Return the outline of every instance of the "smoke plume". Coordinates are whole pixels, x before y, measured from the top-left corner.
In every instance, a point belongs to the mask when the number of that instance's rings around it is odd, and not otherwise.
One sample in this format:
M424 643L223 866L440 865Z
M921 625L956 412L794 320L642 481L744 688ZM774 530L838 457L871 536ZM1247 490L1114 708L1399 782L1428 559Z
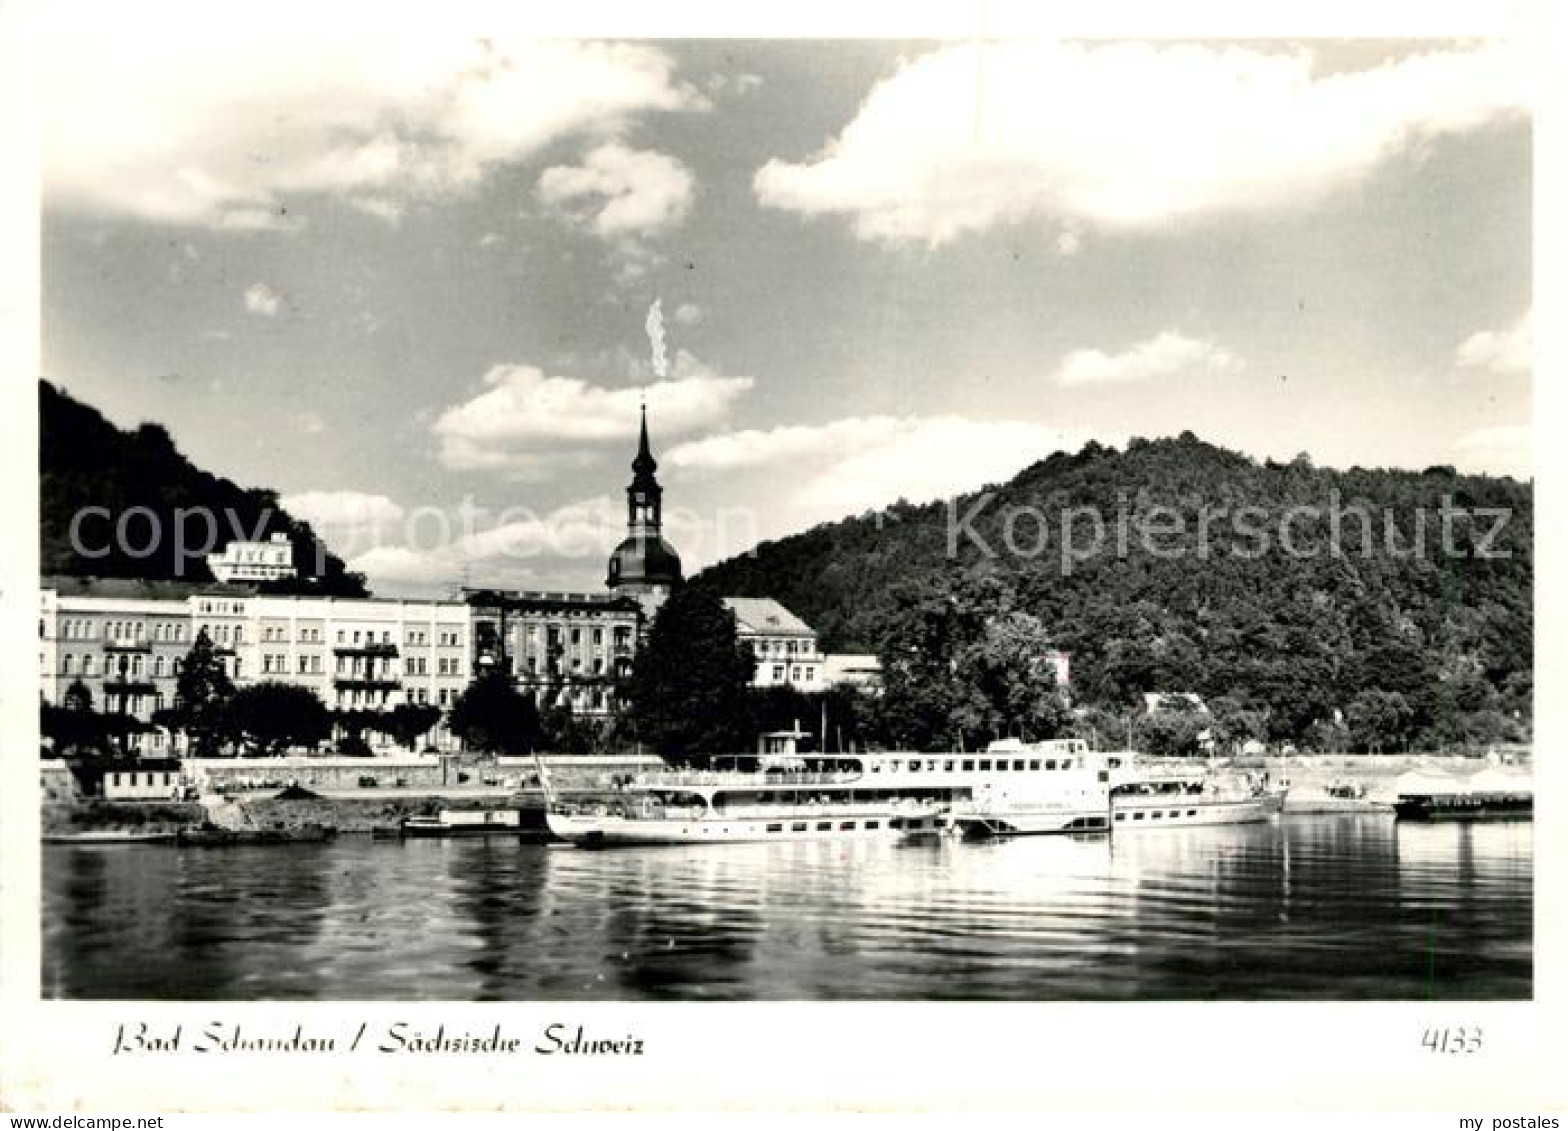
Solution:
M646 323L646 329L650 340L653 371L658 378L662 379L668 376L668 362L666 352L665 326L662 311L662 300L656 298L648 312Z

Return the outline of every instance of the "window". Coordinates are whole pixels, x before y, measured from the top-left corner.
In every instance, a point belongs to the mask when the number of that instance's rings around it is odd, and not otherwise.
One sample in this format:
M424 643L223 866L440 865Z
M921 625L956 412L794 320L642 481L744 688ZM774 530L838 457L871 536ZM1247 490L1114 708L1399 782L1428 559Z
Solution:
M979 765L979 769L982 771L989 771L991 768L991 761L987 759L988 760L980 760Z
M66 675L73 675L73 657L68 654L63 657L62 673Z
M775 664L773 667L773 679L781 682L784 678L784 665L780 664Z
M878 829L880 826L880 822L876 820L869 820L865 822L864 827L868 830Z
M1045 768L1049 771L1054 771L1057 767L1057 763L1055 759L1050 759L1045 762Z
M954 768L954 761L950 759L944 761L943 766L943 771L952 771Z
M799 832L807 831L808 827L807 822L794 822L791 827L792 831Z
M777 833L783 831L783 825L780 823L771 823L766 826L766 831L770 833Z
M1134 821L1143 820L1145 815L1142 811L1134 813Z
M816 668L808 666L805 670L805 678L807 682L814 682L815 678Z
M1115 814L1115 821L1121 821L1125 820L1126 814L1121 812Z
M831 831L832 827L832 821L819 821L816 826L816 831Z
M973 759L964 759L962 762L962 770L967 772L974 770L975 764Z
M1037 759L1031 759L1029 762L1029 769L1032 771L1039 771L1041 768L1041 760Z
M857 824L853 821L842 821L839 825L839 831L845 831L854 830Z
M1062 770L1071 770L1074 766L1074 762L1072 758L1062 760Z
M1016 771L1023 771L1025 768L1025 761L1021 759L1013 760L1012 768Z

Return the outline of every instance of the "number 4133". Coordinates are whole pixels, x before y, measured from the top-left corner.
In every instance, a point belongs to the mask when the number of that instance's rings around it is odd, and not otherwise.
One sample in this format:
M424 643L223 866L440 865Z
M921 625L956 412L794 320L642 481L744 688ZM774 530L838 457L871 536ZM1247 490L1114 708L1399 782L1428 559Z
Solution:
M1425 1028L1421 1046L1434 1053L1456 1055L1467 1055L1477 1053L1483 1046L1483 1033L1480 1027L1457 1027L1453 1028Z

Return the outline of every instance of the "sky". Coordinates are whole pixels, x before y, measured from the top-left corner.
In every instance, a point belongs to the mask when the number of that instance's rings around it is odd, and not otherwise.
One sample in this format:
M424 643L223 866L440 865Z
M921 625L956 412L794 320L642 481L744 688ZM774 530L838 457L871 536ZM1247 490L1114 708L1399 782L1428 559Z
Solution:
M671 538L691 570L768 539L896 501L934 499L1000 481L1058 449L1191 432L1261 459L1309 453L1318 464L1531 473L1531 73L1508 42L1485 40L561 40L438 25L376 37L348 25L228 23L194 8L177 38L148 33L133 11L104 8L89 22L59 5L44 30L42 374L123 426L158 420L195 464L244 484L272 486L382 593L434 593L460 582L597 590L621 528L640 403L646 403Z

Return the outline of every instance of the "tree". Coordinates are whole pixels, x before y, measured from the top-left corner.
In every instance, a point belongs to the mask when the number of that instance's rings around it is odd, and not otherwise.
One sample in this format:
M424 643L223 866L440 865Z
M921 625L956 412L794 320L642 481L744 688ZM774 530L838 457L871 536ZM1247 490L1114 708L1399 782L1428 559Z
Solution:
M540 722L540 744L542 749L558 754L585 755L603 748L607 737L603 727L592 721L579 717L569 707L557 705L543 712Z
M1203 734L1210 729L1210 719L1197 711L1163 710L1140 718L1134 728L1135 744L1138 748L1156 756L1169 757L1194 757L1202 753L1201 742Z
M994 578L927 583L905 587L897 596L880 652L884 680L883 721L891 741L922 750L961 745L969 749L999 737L1015 736L1033 740L1055 737L1067 723L1066 705L1047 655L1053 647L1041 619L1016 608L1013 589Z
M996 737L1013 736L1032 741L1054 737L1066 726L1067 705L1056 681L1054 668L1046 657L1053 647L1046 629L1038 617L1019 611L998 612L988 617L980 637L960 658L958 676L972 682L979 692L984 711L975 728Z
M386 713L384 721L387 731L398 744L412 751L420 739L435 727L440 721L442 712L438 707L427 704L402 703Z
M102 753L109 735L105 718L93 709L91 692L81 680L77 678L68 687L59 705L42 702L40 723L42 735L51 741L55 756L64 757Z
M1355 745L1360 749L1375 753L1402 746L1408 742L1413 713L1404 696L1400 693L1373 689L1360 692L1345 710L1346 722Z
M239 738L248 743L256 756L277 756L296 746L313 747L327 737L331 729L331 715L322 700L309 688L273 681L267 681L242 688L233 694L227 705L228 724Z
M518 755L530 753L537 747L540 729L538 710L532 698L519 692L505 672L495 670L486 672L469 685L454 703L449 716L449 727L468 747L488 753Z
M638 651L628 686L629 713L636 735L668 762L702 762L717 754L736 753L749 748L748 695L757 665L750 646L739 641L734 617L710 588L688 584L675 590L659 610L650 629L646 645Z
M204 627L198 633L181 667L176 683L176 705L169 717L170 721L188 736L191 756L201 758L218 756L228 735L226 707L236 692Z

